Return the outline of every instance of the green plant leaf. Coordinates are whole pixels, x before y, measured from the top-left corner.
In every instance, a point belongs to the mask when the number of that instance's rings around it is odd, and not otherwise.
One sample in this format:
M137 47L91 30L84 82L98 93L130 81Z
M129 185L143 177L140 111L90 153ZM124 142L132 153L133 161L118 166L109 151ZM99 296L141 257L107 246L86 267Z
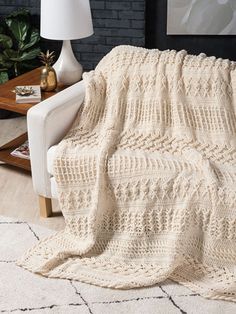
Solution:
M37 56L38 57L40 50L38 43L40 39L39 32L36 28L33 28L31 24L30 14L29 10L21 9L17 11L15 11L6 17L0 25L0 72L8 72L9 77L13 77L25 72L27 65L36 67L38 66L37 60L38 62ZM36 65L33 64L37 63Z
M0 34L0 47L5 48L3 49L8 48L12 48L13 43L11 37L8 36L4 34Z
M16 61L16 60L18 57L18 52L16 50L10 49L5 49L3 52L4 56L10 60L15 61Z
M7 82L9 78L8 77L8 73L4 71L1 71L0 69L0 84L2 84L6 82L6 80Z
M20 46L20 43L25 41L30 25L29 24L26 20L22 19L12 18L7 17L6 20L5 19L7 25L14 36L19 43Z
M0 65L4 66L5 57L1 52L0 55Z
M33 46L38 42L39 42L40 38L40 35L38 30L36 29L32 29L30 36L30 37L27 43L25 43L23 42L19 47L20 49L24 51Z
M19 61L23 61L35 59L39 54L40 52L40 48L35 48L31 50L26 52L23 52L19 59L21 60Z
M13 62L9 60L9 58L4 55L5 54L0 53L0 65L5 68L9 69L13 66Z
M35 48L29 51L20 52L20 53L12 49L7 49L3 52L5 56L9 58L9 60L13 61L14 62L21 62L23 61L35 59L39 54L40 52L40 48Z

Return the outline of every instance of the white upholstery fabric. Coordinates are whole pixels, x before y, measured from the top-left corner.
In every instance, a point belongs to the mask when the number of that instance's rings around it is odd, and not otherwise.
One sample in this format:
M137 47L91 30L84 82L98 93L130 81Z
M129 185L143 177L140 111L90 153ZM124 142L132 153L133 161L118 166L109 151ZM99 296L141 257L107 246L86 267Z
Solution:
M53 145L55 146L50 147L48 151L47 152L47 169L49 174L52 175L51 179L50 177L51 192L52 198L57 198L58 194L57 193L57 185L54 177L53 177L53 161L55 156L56 148L57 150L57 145Z
M52 175L53 175L53 162L57 146L58 145L53 145L55 146L50 147L48 151L47 152L47 169L49 174Z
M56 199L58 198L57 185L54 177L51 177L50 180L51 188L51 192L52 198L56 198Z
M50 98L34 106L28 111L27 118L28 133L31 161L32 177L34 189L36 193L42 196L50 198L53 196L52 193L51 182L47 167L47 152L50 147L56 144L64 137L74 120L79 108L83 101L84 97L84 83L81 81Z
M49 174L52 175L51 179L50 177L51 192L52 198L57 198L58 194L57 193L57 185L54 177L53 177L53 161L55 156L56 148L57 150L57 145L53 145L55 146L50 147L48 151L47 152L47 169Z

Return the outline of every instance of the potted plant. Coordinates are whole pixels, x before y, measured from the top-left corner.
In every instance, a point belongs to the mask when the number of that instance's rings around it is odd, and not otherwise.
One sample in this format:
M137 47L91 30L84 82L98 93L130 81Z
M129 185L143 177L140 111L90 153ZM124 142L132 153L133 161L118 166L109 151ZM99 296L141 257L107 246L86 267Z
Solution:
M33 27L30 21L31 16L29 11L25 9L21 9L16 11L15 11L6 17L3 21L0 26L0 84L4 83L10 78L17 76L21 74L27 70L38 66L36 59L40 52L39 43L40 37L38 28ZM0 118L1 116L1 110L0 112Z

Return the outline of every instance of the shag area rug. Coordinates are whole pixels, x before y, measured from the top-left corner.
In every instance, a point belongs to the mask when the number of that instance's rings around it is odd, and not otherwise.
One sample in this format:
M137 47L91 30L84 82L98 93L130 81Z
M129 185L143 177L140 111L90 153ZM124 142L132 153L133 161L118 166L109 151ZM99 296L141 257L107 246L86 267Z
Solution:
M102 288L91 285L70 280L58 279L49 279L29 272L20 267L16 266L15 261L29 248L43 238L51 235L54 231L39 226L9 218L0 216L0 313L56 313L103 314L145 314L177 314L181 313L194 314L200 313L215 314L232 314L236 313L236 304L231 302L211 300L207 300L192 292L186 288L171 281L167 281L162 284L147 288L127 290L115 290L106 288Z

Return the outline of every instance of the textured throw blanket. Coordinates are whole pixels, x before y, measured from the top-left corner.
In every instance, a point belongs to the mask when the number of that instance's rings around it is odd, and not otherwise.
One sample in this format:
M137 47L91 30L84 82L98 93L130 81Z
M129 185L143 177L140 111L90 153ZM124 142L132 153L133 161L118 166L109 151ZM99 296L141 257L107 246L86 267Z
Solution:
M83 106L70 132L59 145L54 166L54 173L58 186L59 199L66 223L66 229L40 242L17 263L34 272L47 276L74 279L104 287L117 288L131 288L152 285L169 278L182 284L205 297L236 301L236 101L236 63L203 55L193 56L185 52L150 50L128 46L121 46L112 50L99 64L94 71L84 74L86 94Z

